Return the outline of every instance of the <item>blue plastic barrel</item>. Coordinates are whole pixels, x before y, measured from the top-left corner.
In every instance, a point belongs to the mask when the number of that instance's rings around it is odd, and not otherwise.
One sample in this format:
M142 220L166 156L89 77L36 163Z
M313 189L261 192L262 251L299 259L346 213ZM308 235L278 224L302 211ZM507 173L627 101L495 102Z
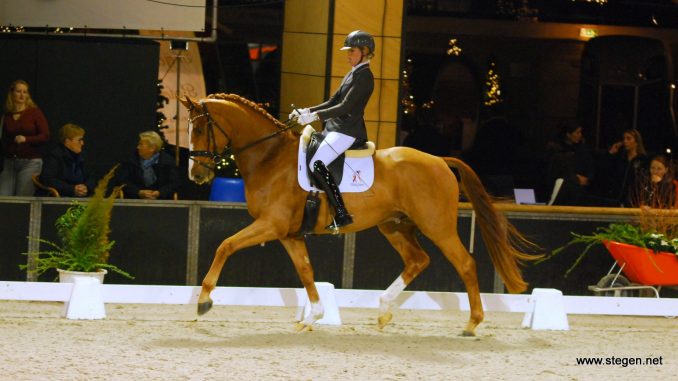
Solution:
M243 180L239 178L231 178L215 177L212 182L209 199L211 201L240 202L245 202L245 193Z

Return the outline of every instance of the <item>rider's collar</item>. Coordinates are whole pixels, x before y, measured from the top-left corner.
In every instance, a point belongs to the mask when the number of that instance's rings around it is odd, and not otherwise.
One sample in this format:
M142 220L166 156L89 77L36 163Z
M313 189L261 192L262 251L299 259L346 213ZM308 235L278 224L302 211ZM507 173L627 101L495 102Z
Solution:
M360 63L353 67L352 67L351 71L355 71L356 70L362 66L367 65L370 63L370 60L367 60L367 61Z

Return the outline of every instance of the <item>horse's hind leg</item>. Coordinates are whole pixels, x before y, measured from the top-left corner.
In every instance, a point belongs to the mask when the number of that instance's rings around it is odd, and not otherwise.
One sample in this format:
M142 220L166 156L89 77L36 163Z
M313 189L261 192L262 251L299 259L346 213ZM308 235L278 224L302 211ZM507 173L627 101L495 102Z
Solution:
M403 271L399 276L385 291L380 298L380 309L378 319L378 323L380 330L392 320L392 311L395 306L396 299L406 286L412 282L430 263L430 258L421 247L416 239L416 227L410 220L406 220L400 223L392 222L383 223L378 226L380 231L400 255L404 263L404 267Z
M297 324L297 330L301 331L305 329L311 330L314 322L322 318L324 314L324 309L319 297L314 281L314 275L312 266L309 259L306 245L303 238L292 238L288 239L281 239L280 241L288 253L292 261L300 279L308 295L311 306L311 311L309 315Z
M484 314L479 289L476 266L475 261L463 245L456 231L442 239L432 239L448 260L452 263L465 285L469 301L470 309L470 317L466 327L462 333L463 336L475 336L475 329L484 320Z

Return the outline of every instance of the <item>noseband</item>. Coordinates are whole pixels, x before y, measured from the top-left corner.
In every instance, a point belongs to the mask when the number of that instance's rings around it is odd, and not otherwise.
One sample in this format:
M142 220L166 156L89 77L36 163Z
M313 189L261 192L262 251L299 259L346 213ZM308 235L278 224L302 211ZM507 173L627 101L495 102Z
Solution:
M200 101L199 106L201 110L201 114L189 119L189 124L193 124L193 122L203 117L207 118L207 140L208 138L207 150L189 152L189 158L193 160L197 157L206 157L210 159L211 165L207 165L197 161L196 162L210 170L219 169L226 163L228 157L232 155L243 151L271 138L278 136L284 132L298 125L290 119L284 122L286 127L279 129L275 132L245 145L245 146L235 149L230 148L231 139L224 129L213 119L204 101ZM220 153L217 150L215 132L215 128L227 138L228 142ZM197 108L192 103L189 109L189 113Z
M208 150L194 151L189 151L189 158L195 161L195 157L206 157L210 159L211 165L207 165L197 161L196 162L210 170L214 171L214 168L220 169L221 166L224 165L229 155L231 139L226 132L212 117L206 105L201 100L200 104L201 114L189 119L189 125L191 125L197 120L204 117L207 118L207 126L206 131L208 140L207 145ZM215 133L215 126L219 132L225 136L229 143L224 148L221 152L217 152ZM196 108L192 103L189 113Z

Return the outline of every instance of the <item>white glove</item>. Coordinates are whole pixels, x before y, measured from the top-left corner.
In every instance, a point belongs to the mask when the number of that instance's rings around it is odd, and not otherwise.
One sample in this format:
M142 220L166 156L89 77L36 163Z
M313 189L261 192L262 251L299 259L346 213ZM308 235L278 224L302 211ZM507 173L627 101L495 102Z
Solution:
M289 120L294 119L298 116L304 114L308 114L310 113L310 109L308 108L303 108L301 109L294 109L289 115Z
M316 112L312 112L314 113L302 113L301 115L297 116L297 123L301 124L302 125L306 125L318 120L319 118Z

